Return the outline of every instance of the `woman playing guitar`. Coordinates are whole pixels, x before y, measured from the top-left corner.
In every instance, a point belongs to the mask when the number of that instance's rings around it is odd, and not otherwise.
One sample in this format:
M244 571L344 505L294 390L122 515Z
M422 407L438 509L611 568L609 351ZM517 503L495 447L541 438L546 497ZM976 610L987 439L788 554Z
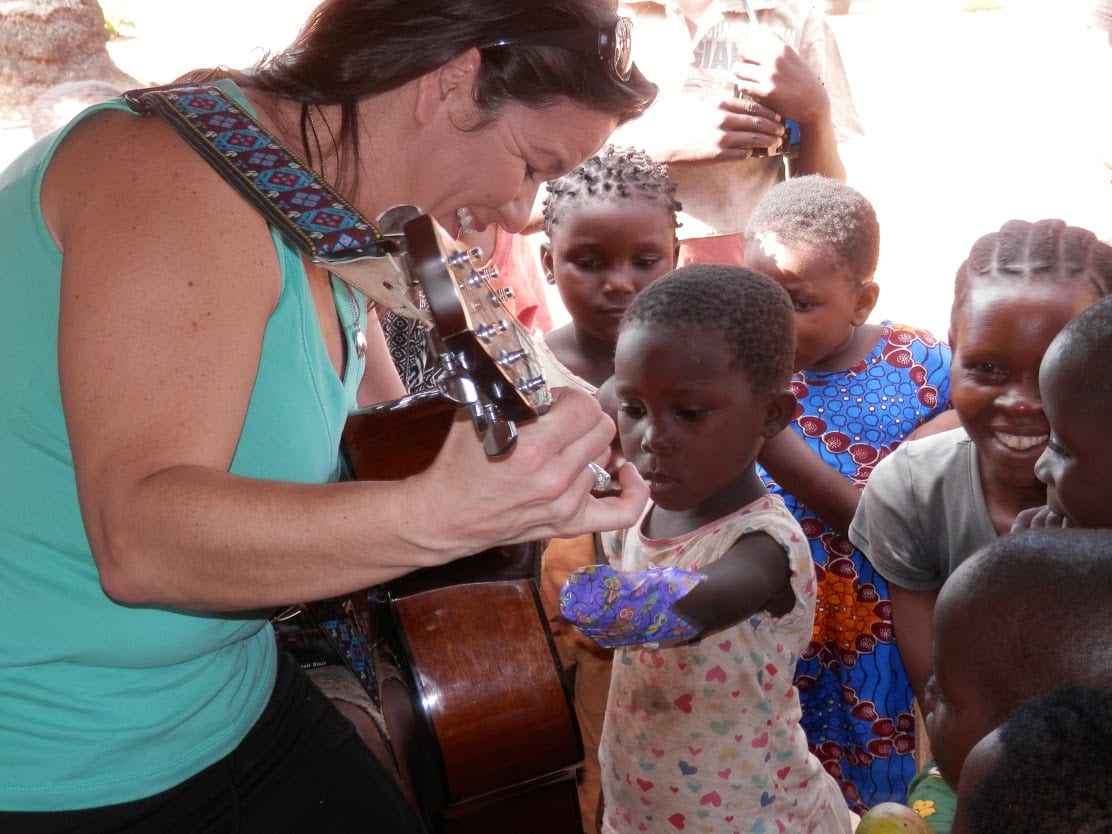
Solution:
M638 516L646 490L630 467L621 473L622 496L595 499L589 462L605 463L613 426L588 396L558 393L547 415L522 425L511 453L490 458L465 416L455 421L432 465L401 481L337 483L339 436L368 362L380 370L387 352L366 320L365 300L280 234L159 117L139 117L119 98L94 108L34 146L1 176L0 369L0 571L5 648L0 659L0 829L24 831L419 831L423 825L352 729L275 647L267 615L291 602L339 595L500 545L628 526ZM400 203L416 204L453 236L462 210L479 227L521 228L539 183L563 173L594 151L617 124L644 110L655 90L628 62L628 32L605 0L510 2L503 0L325 0L290 47L247 72L211 71L187 79L216 84L369 219ZM393 247L371 233L366 246L377 255ZM300 174L288 169L274 180L295 188Z

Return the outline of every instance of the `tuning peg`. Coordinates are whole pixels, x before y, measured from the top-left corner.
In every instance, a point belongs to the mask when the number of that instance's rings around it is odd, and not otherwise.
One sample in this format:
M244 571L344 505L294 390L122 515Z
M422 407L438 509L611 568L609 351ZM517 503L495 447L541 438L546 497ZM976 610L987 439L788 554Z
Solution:
M532 358L532 353L526 349L520 349L513 351L504 351L500 353L496 360L499 365L503 367L507 367L517 362Z
M450 266L460 268L470 266L481 266L486 260L482 249L478 247L474 247L467 250L457 250L449 257L448 262Z
M463 373L462 368L454 354L449 351L439 355L440 364L445 374L438 384L439 389L444 397L457 404L475 406L479 400L479 391L474 381Z
M505 306L507 302L511 301L516 297L512 287L496 288L491 296L491 302L496 306Z
M498 418L496 409L488 405L488 410L486 429L482 432L484 450L488 457L496 457L507 453L515 443L517 438L516 426L514 422Z
M473 380L465 376L457 375L443 378L438 384L441 392L446 398L459 405L473 405L479 401L479 392Z
M521 381L516 384L516 388L523 393L529 393L546 388L546 381L543 376L536 376Z
M499 333L503 333L507 331L508 325L505 320L499 320L493 324L486 324L478 326L475 331L476 336L484 342L488 342L494 339Z

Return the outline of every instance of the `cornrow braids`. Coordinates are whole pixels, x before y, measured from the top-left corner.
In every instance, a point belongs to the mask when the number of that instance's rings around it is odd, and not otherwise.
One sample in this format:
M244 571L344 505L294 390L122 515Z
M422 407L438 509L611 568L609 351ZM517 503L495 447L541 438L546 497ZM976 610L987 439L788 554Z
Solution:
M661 202L671 218L673 228L678 228L677 212L683 207L674 197L677 185L669 179L666 166L655 162L644 152L632 147L620 148L608 144L600 153L590 158L567 174L550 182L547 187L548 193L543 204L543 231L550 237L564 212L590 201L629 199L638 198Z
M678 268L649 285L633 301L623 316L619 332L641 327L679 332L690 331L721 332L731 354L731 369L744 371L756 393L771 393L789 385L795 353L794 312L790 297L778 283L759 271L728 265L699 263Z
M747 245L760 235L773 233L781 243L790 246L799 244L833 253L848 267L851 277L858 283L872 279L876 271L880 252L880 230L874 206L860 192L840 181L819 175L808 175L788 179L776 185L759 201L747 223L745 236Z
M1089 230L1068 225L1061 219L1044 219L1032 223L1021 220L1009 220L996 232L985 235L976 241L956 274L951 320L955 320L965 301L973 281L1006 281L1019 284L1030 282L1088 285L1097 299L1112 292L1112 246L1102 242Z

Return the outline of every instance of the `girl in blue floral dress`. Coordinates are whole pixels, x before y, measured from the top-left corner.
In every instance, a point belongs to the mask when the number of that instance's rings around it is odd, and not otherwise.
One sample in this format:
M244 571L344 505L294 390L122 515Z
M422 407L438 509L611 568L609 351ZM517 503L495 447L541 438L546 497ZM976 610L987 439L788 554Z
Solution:
M747 226L746 265L773 276L788 292L794 304L797 350L792 388L799 402L794 423L761 455L762 474L771 491L780 494L807 534L819 584L812 641L797 665L796 683L802 697L803 723L812 750L840 783L849 807L859 813L883 801L902 801L914 773L914 698L894 640L887 583L846 537L858 496L874 466L921 424L948 408L950 349L926 330L889 322L867 323L880 291L873 278L879 256L879 229L874 209L866 198L842 182L812 175L780 183L757 207ZM828 467L815 467L816 454Z

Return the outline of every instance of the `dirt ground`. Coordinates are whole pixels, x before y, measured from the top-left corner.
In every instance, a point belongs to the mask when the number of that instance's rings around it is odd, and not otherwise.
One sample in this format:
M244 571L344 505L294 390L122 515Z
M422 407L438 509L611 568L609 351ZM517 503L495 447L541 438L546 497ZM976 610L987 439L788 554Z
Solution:
M1087 27L1083 12L1086 0L998 0L995 10L964 11L962 0L854 0L851 13L829 19L839 41L868 138L859 147L845 150L850 181L876 204L882 227L881 298L875 318L889 317L946 334L953 276L973 241L1010 218L1060 217L1112 240L1112 172L1104 163L1112 158L1112 49L1105 35ZM220 64L244 66L290 41L316 0L193 0L188 4L166 0L108 0L134 25L133 36L110 41L109 51L119 67L140 80L163 83L190 68ZM27 125L0 125L0 168L31 141Z

